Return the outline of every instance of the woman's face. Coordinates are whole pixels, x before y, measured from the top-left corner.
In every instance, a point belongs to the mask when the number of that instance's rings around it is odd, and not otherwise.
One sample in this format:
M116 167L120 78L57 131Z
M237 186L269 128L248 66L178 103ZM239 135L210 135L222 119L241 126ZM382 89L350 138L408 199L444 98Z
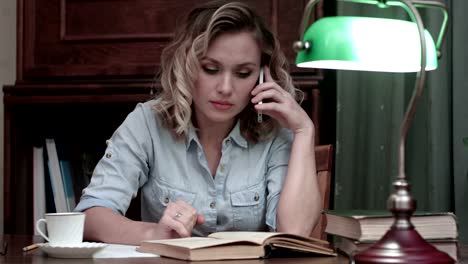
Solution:
M200 68L193 92L193 104L198 127L201 128L209 126L215 123L221 124L222 123L233 124L237 115L249 104L251 96L250 92L255 86L259 76L261 53L259 46L251 33L245 32L239 32L237 33L226 33L219 36L212 41L208 48L206 55L200 61Z

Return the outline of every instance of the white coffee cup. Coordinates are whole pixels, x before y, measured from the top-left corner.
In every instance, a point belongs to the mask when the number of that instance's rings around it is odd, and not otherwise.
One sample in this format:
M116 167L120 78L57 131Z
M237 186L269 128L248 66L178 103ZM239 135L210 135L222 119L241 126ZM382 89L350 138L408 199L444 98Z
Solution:
M37 220L36 225L36 230L43 238L49 242L51 246L75 246L81 244L83 241L83 236L85 217L85 213L75 212L68 213L51 213L45 214L45 219L41 219ZM48 236L41 229L41 223L44 223L46 227Z

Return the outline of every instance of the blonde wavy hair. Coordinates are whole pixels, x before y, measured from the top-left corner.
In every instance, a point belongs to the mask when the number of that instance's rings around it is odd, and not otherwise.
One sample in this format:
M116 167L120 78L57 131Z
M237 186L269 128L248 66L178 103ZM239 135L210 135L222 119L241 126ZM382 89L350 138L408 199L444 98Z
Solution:
M186 135L189 127L192 122L192 91L200 69L200 60L206 53L210 44L215 38L224 33L249 32L255 37L261 50L261 65L268 65L273 78L281 87L292 95L298 102L302 101L302 93L293 86L292 80L288 72L288 63L280 47L279 42L263 21L248 5L239 2L217 1L212 1L193 9L182 24L176 31L174 39L163 51L161 57L161 67L160 78L162 89L156 96L158 102L155 106L156 111L161 117L164 123L172 132L175 137L180 138ZM250 142L254 143L271 136L278 130L279 124L272 118L265 116L262 123L256 122L257 114L252 104L249 104L239 115L241 134Z

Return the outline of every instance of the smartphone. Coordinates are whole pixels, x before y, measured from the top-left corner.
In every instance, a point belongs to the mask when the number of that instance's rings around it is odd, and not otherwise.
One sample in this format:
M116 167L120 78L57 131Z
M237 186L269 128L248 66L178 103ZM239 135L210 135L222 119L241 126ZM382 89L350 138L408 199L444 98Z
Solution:
M262 84L264 81L264 71L262 66L260 69L259 79L258 84ZM263 122L263 118L262 113L263 112L259 111L257 113L257 121L258 123L262 123ZM261 101L259 102L258 103L258 104L262 104L263 102Z

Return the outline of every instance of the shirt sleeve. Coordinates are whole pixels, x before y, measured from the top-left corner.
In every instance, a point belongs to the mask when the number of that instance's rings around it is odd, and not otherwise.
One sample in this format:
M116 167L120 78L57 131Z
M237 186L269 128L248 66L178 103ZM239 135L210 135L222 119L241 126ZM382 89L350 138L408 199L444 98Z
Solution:
M90 183L83 191L80 201L74 211L83 211L89 208L97 206L101 206L109 208L122 215L126 213L131 201L137 194L138 190L147 180L150 167L149 161L152 161L152 145L150 132L150 125L155 126L154 120L155 116L147 102L146 104L138 104L135 110L129 114L125 120L107 142L107 148L103 156L96 166Z
M266 223L270 231L276 231L276 218L277 206L284 180L287 174L289 160L293 138L293 135L291 131L283 128L279 132L273 141L269 153L269 157L267 161L267 168L266 177L268 194L267 199Z

